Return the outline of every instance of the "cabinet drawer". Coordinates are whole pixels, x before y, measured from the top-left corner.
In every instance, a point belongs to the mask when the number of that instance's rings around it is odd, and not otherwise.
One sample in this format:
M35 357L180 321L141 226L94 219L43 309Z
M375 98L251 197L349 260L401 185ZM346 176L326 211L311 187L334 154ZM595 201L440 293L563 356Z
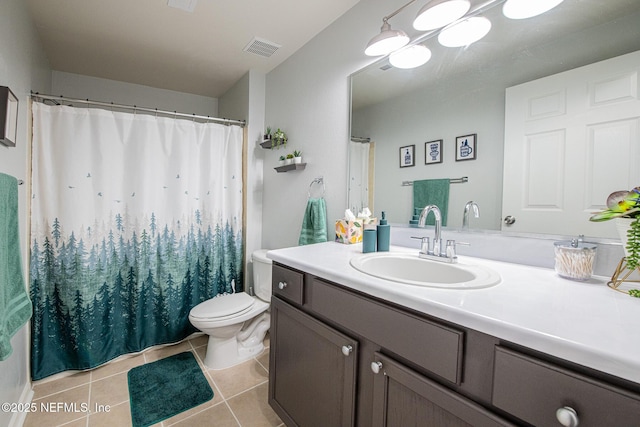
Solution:
M301 272L289 269L280 265L274 264L272 267L272 293L293 302L301 305L303 304L304 290L304 276Z
M494 405L531 424L538 426L559 425L555 411L564 407L569 407L575 410L580 427L595 426L637 426L640 419L640 396L619 388L558 366L503 347L496 347L495 354L494 379L492 401Z
M464 332L426 320L382 303L376 302L314 278L308 286L310 307L315 312L348 329L367 338L391 352L424 368L453 383L459 384L461 380Z

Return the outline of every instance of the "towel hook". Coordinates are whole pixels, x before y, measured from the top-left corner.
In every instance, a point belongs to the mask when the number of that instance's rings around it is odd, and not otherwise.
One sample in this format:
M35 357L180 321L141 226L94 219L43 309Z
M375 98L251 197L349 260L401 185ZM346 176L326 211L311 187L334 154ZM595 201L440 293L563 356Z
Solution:
M319 177L317 178L316 178L310 183L308 193L308 197L311 198L311 189L314 184L321 184L322 186L322 193L319 197L323 197L325 193L326 187L325 189L325 184L323 178L324 177Z

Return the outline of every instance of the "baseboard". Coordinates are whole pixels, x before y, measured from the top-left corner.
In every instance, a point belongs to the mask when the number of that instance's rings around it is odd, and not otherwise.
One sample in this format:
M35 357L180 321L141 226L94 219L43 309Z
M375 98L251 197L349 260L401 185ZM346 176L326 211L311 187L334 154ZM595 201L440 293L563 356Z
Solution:
M24 388L19 400L19 406L26 407L31 403L34 393L30 381L27 381ZM8 427L22 427L26 418L28 411L21 411L19 412L15 412L11 418Z

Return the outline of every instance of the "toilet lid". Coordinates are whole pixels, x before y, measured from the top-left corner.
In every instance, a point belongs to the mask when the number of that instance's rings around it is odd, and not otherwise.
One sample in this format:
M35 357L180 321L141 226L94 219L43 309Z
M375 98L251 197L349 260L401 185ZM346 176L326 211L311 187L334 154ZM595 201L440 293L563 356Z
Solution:
M248 310L254 304L255 299L243 291L238 293L225 295L212 298L197 305L191 310L190 315L197 318L209 319L223 317L241 313Z

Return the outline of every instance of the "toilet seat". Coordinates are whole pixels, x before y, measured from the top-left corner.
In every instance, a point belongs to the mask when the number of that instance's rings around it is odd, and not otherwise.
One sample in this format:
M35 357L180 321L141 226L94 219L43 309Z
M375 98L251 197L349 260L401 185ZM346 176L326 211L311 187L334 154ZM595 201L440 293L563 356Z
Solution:
M190 317L203 320L222 320L237 317L249 311L255 303L255 299L244 292L239 293L223 295L204 301L193 308L190 313Z
M192 323L197 329L227 326L240 323L249 320L263 312L269 308L269 304L256 298L251 296L244 292L240 292L235 294L230 294L219 296L203 302L192 308L189 314L189 318Z

